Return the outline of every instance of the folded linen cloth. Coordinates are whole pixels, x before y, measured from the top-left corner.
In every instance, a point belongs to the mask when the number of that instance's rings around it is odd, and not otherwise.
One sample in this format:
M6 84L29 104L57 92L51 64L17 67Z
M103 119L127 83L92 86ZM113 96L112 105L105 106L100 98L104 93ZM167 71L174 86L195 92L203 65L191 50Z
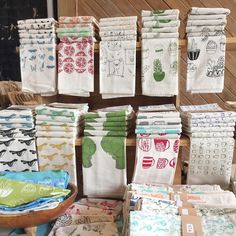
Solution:
M179 10L177 9L173 9L169 10L158 10L154 11L144 10L141 11L142 18L144 15L144 17L149 16L157 16L172 15L179 15Z
M135 40L136 43L137 36L135 35L125 35L123 36L110 36L102 37L102 41L122 41L120 40L124 41Z
M6 117L0 118L0 124L11 123L23 124L25 123L30 124L30 122L33 126L34 121L32 115L31 117L27 118L29 117L17 118L12 118Z
M57 229L54 235L57 236L65 236L69 235L74 236L78 235L83 236L92 236L107 235L118 236L118 229L116 224L115 223L107 222L100 222L98 223L92 223L76 225L61 227Z
M164 125L176 125L181 124L181 118L151 118L147 119L143 118L143 119L140 118L136 120L136 125L159 125L157 126Z
M33 19L19 20L17 22L18 25L30 24L37 23L56 23L55 19L53 18L41 18L37 19Z
M63 131L37 131L36 133L36 137L44 137L55 138L53 137L58 138L70 138L75 139L77 136L78 135L77 132L71 131L65 131L67 132Z
M84 128L89 132L90 130L103 131L127 131L128 129L128 127L121 126L119 127L120 126L116 127L111 126L105 127L102 126L104 125L99 126L95 126L95 127L88 124L86 124Z
M226 16L225 14L221 14L209 15L210 14L206 15L194 15L191 14L188 16L188 20L211 20L211 19L215 20L217 19L226 20Z
M232 131L233 133L234 129L234 126L230 127L189 127L183 126L183 129L189 132L228 132Z
M127 19L120 18L116 20L106 21L100 21L99 26L99 27L114 26L132 25L136 25L137 23L137 16L131 19L129 19L125 18Z
M170 27L179 27L180 25L180 21L178 20L167 20L166 23L164 19L163 21L161 20L157 21L151 21L143 22L143 27L145 27L150 28L148 27L155 28Z
M213 15L226 14L226 15L230 14L230 10L225 8L204 8L192 7L190 13L194 15Z
M0 126L1 131L2 129L13 128L24 128L22 129L27 128L33 128L34 126L34 124L33 124L29 122L30 123L1 123Z
M0 130L0 137L1 139L12 138L22 138L27 137L31 138L35 136L35 134L36 130L33 128L23 128L25 129L19 128L5 128Z
M110 94L117 95L115 94L134 95L135 93L135 79L136 69L135 65L136 59L136 39L129 41L102 41L100 44L100 94Z
M59 46L58 71L59 69L58 82L58 89L60 94L77 94L84 93L93 92L94 88L94 52L93 37L83 37L75 43L60 43Z
M233 137L234 133L232 132L224 132L220 131L222 132L203 132L189 133L185 132L189 137L196 138L202 138L200 137L205 138L203 137L207 138L216 137L220 138L225 137Z
M49 29L53 28L55 23L53 22L47 22L43 23L33 23L19 24L18 27L20 30L35 29Z
M222 19L210 20L212 19L207 20L203 19L205 20L188 20L187 23L187 27L194 26L203 26L207 25L212 26L220 25L221 26L225 26L227 22L227 20L226 19Z
M117 36L132 35L136 35L137 33L137 31L135 30L119 30L115 31L100 31L99 34L102 38L105 37L113 36Z
M128 136L129 132L122 131L102 130L94 130L84 129L84 136L98 136L115 137L124 137Z
M28 44L23 44L25 45L20 45L20 51L22 83L22 90L26 92L45 94L52 94L56 92L56 49L55 45L51 44L38 45L36 44L32 45Z
M20 205L31 202L38 199L45 197L46 198L58 198L67 196L70 192L70 191L71 190L54 187L47 185L36 184L28 183L21 181L0 178L1 192L2 193L0 197L0 205L10 207L20 206Z
M55 28L50 28L52 29L20 29L18 30L19 34L28 34L34 36L35 34L38 35L46 34L51 35L55 34Z
M179 33L151 33L147 32L149 33L142 33L142 39L146 39L161 38L177 38L179 37Z
M76 23L85 23L94 24L98 26L99 25L96 19L92 16L78 16L72 17L60 16L59 19L59 23L67 23L71 24Z
M95 37L96 35L96 33L92 31L87 31L89 32L83 31L85 32L57 32L57 34L58 38L69 37L92 37L90 36Z
M110 31L115 30L113 31L128 30L133 30L137 31L137 26L132 24L133 25L129 25L113 26L106 26L100 27L100 31Z
M38 137L37 140L37 149L38 153L39 165L40 170L55 170L62 169L68 172L70 176L72 184L77 184L76 163L75 144L75 140L67 138L48 138Z
M179 29L179 27L164 27L162 28L142 28L142 33L149 33L147 32L152 33L177 33Z
M201 37L202 40L205 41L203 40L207 39L208 36L212 36L225 35L225 32L223 31L217 31L213 32L205 32L207 33L201 32L187 33L188 37Z
M162 15L146 16L142 16L142 22L154 21L171 20L177 20L179 19L179 15L175 14L177 15Z
M83 183L84 194L89 196L112 197L122 197L124 193L126 182L126 160L125 137L109 137L105 136L103 137L83 137L82 144Z
M118 22L123 21L121 22L126 21L124 22L132 20L137 21L138 17L136 16L123 16L121 17L114 17L104 18L100 18L100 22L108 22L113 21L117 22L118 20Z
M31 44L40 44L38 45L45 44L54 44L56 43L56 39L52 37L48 38L42 39L25 39L27 38L20 39L20 44L22 45L29 44L33 45Z
M87 27L82 27L76 28L78 27L64 28L57 28L56 31L58 33L75 33L84 32L82 33L88 32L95 31L95 30L93 26L89 26Z
M200 32L204 32L202 33L207 32L205 33L209 32L222 31L225 29L225 26L218 26L220 25L213 26L206 25L202 26L192 26L186 27L186 33Z
M25 182L30 183L40 184L47 185L59 188L67 188L69 181L69 177L68 173L62 170L55 170L57 171L50 170L46 170L48 171L32 172L0 172L0 178L16 180Z
M228 185L230 180L231 171L233 154L234 148L234 138L192 138L190 148L190 161L188 173L187 184L215 184Z
M36 120L36 126L53 126L68 127L77 127L78 125L78 123L69 123L54 121L40 121Z
M143 39L142 42L142 94L149 96L173 96L178 94L178 38L161 38L159 39Z
M178 139L154 138L145 137L141 138L137 138L136 153L136 164L133 179L133 183L151 183L155 184L159 183L166 184L172 184L174 179L175 172L178 155L179 146L180 140Z
M161 118L159 119L166 118L177 118L177 121L180 115L180 113L176 111L164 111L162 112L139 112L137 119L139 120L140 119L157 119Z
M76 132L77 128L77 127L60 126L53 125L55 126L49 125L36 125L36 127L35 127L37 131L54 131L69 132Z
M20 38L23 39L43 39L52 38L56 38L56 34L51 32L49 33L33 34L31 34L27 32L21 32L23 33L19 33Z
M197 92L209 93L222 92L224 85L224 78L225 56L225 50L226 38L223 34L219 36L209 36L207 40L203 42L200 37L188 37L188 57L187 80L187 90L193 93Z
M45 115L38 115L37 113L36 119L39 121L51 121L56 122L71 123L77 123L79 120L79 116L70 116L72 117L66 116L61 116Z

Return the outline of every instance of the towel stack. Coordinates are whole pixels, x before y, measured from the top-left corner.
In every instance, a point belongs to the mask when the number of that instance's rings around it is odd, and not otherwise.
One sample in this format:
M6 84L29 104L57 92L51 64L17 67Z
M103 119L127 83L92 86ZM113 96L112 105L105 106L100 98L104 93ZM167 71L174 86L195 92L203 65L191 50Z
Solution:
M89 97L90 93L94 91L94 42L99 39L99 30L98 23L94 17L90 16L78 16L76 17L59 17L59 27L57 30L57 35L60 39L60 42L58 46L58 86L59 94L64 94L69 95Z
M229 9L219 8L199 8L193 7L188 16L186 31L188 39L188 49L187 53L188 57L187 65L187 91L194 93L221 93L224 87L224 78L225 56L226 43L225 28L227 23L226 16L231 13Z
M230 180L232 163L234 148L234 129L236 118L236 112L225 111L216 104L207 104L209 105L191 106L181 106L181 114L184 132L190 137L191 144L190 145L190 156L187 180L188 184L213 184L228 185Z
M9 109L0 111L0 171L38 171L38 162L36 150L35 137L35 130L34 119L33 114L31 109L13 109Z
M0 179L1 190L0 191L0 214L11 214L24 213L45 210L49 210L57 207L62 200L70 193L70 189L66 189L69 182L69 176L67 172L63 171L53 171L31 172L17 172L19 173L8 171L10 172L1 172Z
M122 197L124 193L124 189L126 185L126 136L128 136L131 119L133 114L133 110L131 106L120 106L118 107L112 107L101 109L96 112L87 113L85 116L85 136L82 143L83 173L83 180L84 194L89 196L110 197Z
M142 41L142 94L148 96L173 96L178 94L178 48L179 44L178 42L179 34L178 32L180 24L179 17L179 10L174 9L172 10L149 11L143 10L142 13L142 35L141 33Z
M77 183L76 176L76 163L75 142L76 138L79 133L83 128L82 115L87 112L88 108L87 104L78 104L78 108L70 108L70 105L63 104L59 109L58 104L49 106L40 106L36 107L36 126L37 146L39 162L39 166L40 170L55 169L63 169L69 172L71 178L71 182L75 184Z
M189 228L186 224L190 224L194 230L195 235L217 235L218 233L231 236L235 235L236 229L235 216L236 218L236 200L234 195L232 192L223 190L217 185L188 185L176 186L144 185L130 184L127 188L123 212L124 219L123 234L124 236L151 235L181 236L185 228Z
M136 67L136 49L137 27L137 16L129 16L126 17L101 18L99 23L101 40L100 45L100 92L103 99L122 97L131 97L135 96L135 89Z
M22 86L22 90L26 92L37 93L47 96L53 95L57 93L56 68L56 37L55 33L56 21L52 18L46 18L44 19L37 19L19 20L18 25L20 40L20 60L21 70Z
M135 131L137 135L136 148L136 165L133 178L133 182L138 183L158 183L173 184L179 149L181 128L181 121L179 113L173 104L169 104L165 105L144 107L139 107L139 111L137 116L136 127Z
M57 220L49 236L69 235L73 236L78 235L89 235L91 228L93 231L93 235L111 235L118 236L118 231L116 222L119 218L121 214L122 208L122 201L113 200L107 199L87 198L83 198L78 201L72 204L67 210L64 215L60 216Z

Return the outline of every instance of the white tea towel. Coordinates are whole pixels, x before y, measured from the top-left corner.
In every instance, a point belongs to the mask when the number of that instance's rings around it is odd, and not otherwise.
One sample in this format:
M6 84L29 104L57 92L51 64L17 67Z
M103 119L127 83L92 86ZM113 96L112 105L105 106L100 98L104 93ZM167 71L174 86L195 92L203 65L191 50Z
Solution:
M56 78L57 73L56 68L56 46L52 44L36 45L38 44L30 45L20 45L20 64L21 68L22 86L22 90L26 92L45 94L53 94L57 91L56 86Z
M137 36L135 35L125 35L123 36L110 36L102 37L102 41L127 41L134 40L136 41Z
M71 123L77 123L79 120L79 116L74 116L74 117L72 116L70 117L62 115L61 116L45 115L37 115L36 118L39 121L51 121L56 122Z
M19 20L17 22L18 25L30 24L37 23L56 23L55 19L53 18L41 18L37 19L33 19Z
M93 92L94 88L94 46L92 37L84 37L75 43L61 43L58 45L59 49L58 54L58 89L60 94L75 94L83 92Z
M144 138L137 138L136 153L136 164L133 179L133 183L164 184L173 184L173 183L178 155L180 139L166 139L165 137L161 138L157 137L157 138L142 137Z
M227 22L226 18L224 21L224 19L212 20L208 19L210 20L188 20L187 23L187 27L194 26L206 26L204 25L217 26L215 25L225 26Z
M143 22L143 27L147 28L151 27L155 28L170 27L179 27L180 25L180 21L178 20L171 20L167 22L157 21L153 21Z
M190 157L187 181L188 184L218 184L226 186L229 184L231 172L232 163L234 147L234 138L191 138L190 151Z
M28 29L20 30L20 29L18 30L19 34L24 33L24 34L26 33L31 35L40 34L48 34L50 35L55 34L55 28L50 28L52 29Z
M112 21L103 21L99 23L99 26L100 28L108 26L116 26L131 25L136 25L137 23L137 16L136 19L122 19L115 21L116 20Z
M37 146L39 165L39 169L42 170L56 170L60 169L64 170L68 172L70 176L70 180L73 184L77 185L76 159L75 148L75 142L73 139L65 138L37 138Z
M106 26L100 27L100 30L103 31L110 31L115 30L113 31L128 30L133 30L137 31L137 26L132 24L133 25L129 25L113 26Z
M192 7L190 13L194 15L211 15L226 14L226 15L230 14L230 10L226 8L204 8Z
M158 10L154 11L144 10L143 9L141 13L142 17L145 16L157 16L172 15L179 15L179 10L177 9L171 9L169 10Z
M206 137L207 138L216 137L220 138L225 137L233 137L234 133L232 132L215 132L209 131L211 132L202 132L190 133L186 133L189 137L196 138L202 138Z
M169 38L167 39L163 38L158 39L143 39L142 42L142 94L149 96L173 96L178 94L178 38Z
M192 26L186 27L186 33L197 32L202 32L203 34L208 32L223 31L225 28L225 26L218 26L220 25L212 26L205 25L203 26Z
M226 20L226 15L224 14L208 15L194 15L190 14L188 17L188 20L207 20L214 19L212 20L219 19Z
M35 44L40 44L38 45L47 44L54 44L56 43L56 39L51 37L52 38L40 39L21 39L19 40L21 45L28 44L32 44L30 45Z
M179 37L179 33L151 33L147 32L149 33L142 33L142 39L151 39L156 38L154 39L161 38L177 38Z
M18 27L20 29L26 30L29 29L50 29L54 27L54 22L47 22L43 23L33 23L19 24Z
M125 16L120 17L116 17L102 18L100 19L100 23L104 22L117 21L115 22L120 21L125 21L129 20L127 21L132 20L137 21L138 17L136 16Z
M137 33L137 31L135 30L120 30L116 31L100 31L99 34L102 38L104 37L113 36L117 36L132 35L136 35Z
M107 197L117 197L122 198L123 196L126 184L126 147L125 145L126 139L121 137L84 137L82 142L83 176L83 185L84 195L92 196Z
M219 36L209 36L206 41L202 41L201 37L188 37L188 49L187 56L188 54L187 77L187 91L194 93L202 92L203 93L209 93L222 92L224 85L224 78L225 58L225 54L226 38L223 34Z
M136 56L136 39L131 41L104 41L100 42L100 94L116 94L133 95L135 92Z
M142 16L142 22L154 21L158 21L167 20L165 21L172 20L178 20L179 16L177 15L165 15L163 16L159 15L161 16L155 15L157 16Z
M162 28L142 28L142 33L149 33L147 32L154 33L177 33L179 29L179 27L164 27Z
M58 138L68 138L75 139L77 135L77 133L78 132L74 131L69 132L71 131L64 132L66 131L37 131L36 133L36 137L44 137L55 138L53 137Z

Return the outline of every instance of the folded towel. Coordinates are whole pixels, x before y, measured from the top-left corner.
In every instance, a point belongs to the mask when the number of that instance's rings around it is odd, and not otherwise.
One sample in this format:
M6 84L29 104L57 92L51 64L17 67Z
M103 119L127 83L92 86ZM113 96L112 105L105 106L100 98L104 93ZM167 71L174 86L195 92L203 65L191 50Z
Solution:
M134 19L120 19L116 21L115 20L113 21L103 21L99 23L99 26L100 28L110 26L116 26L131 25L136 25L137 23L137 17Z
M117 95L115 94L134 95L135 93L135 85L136 63L136 39L131 41L102 41L100 44L100 94L110 94Z
M52 38L56 38L56 34L51 32L49 33L32 34L31 33L23 32L21 33L19 33L20 38L23 39L43 39Z
M187 179L187 184L220 184L226 186L229 184L231 172L232 163L234 147L234 138L191 138L190 153L190 158Z
M181 118L157 118L141 119L140 118L136 120L136 124L139 125L176 125L181 124Z
M54 121L42 121L36 120L36 126L53 126L68 127L77 127L78 125L78 123L69 123Z
M59 23L87 23L94 24L98 26L99 25L96 19L92 16L78 16L72 17L60 16L59 19Z
M179 27L164 27L162 28L142 28L142 33L149 33L147 32L154 33L177 33L179 29Z
M35 29L49 29L53 28L55 23L53 22L47 22L43 23L33 23L19 24L18 27L20 30Z
M124 35L122 36L110 36L102 37L102 41L126 41L135 40L136 43L137 36L135 35Z
M89 196L112 197L123 197L124 192L126 184L126 157L125 138L121 137L84 137L82 143L83 184L84 194Z
M232 132L225 132L219 131L221 132L214 132L211 131L207 132L201 132L189 133L185 132L191 139L191 137L194 138L212 138L216 137L220 138L225 137L233 137L234 133Z
M186 27L186 33L199 32L203 32L201 33L207 32L205 33L209 32L222 31L225 29L225 26L218 26L220 25L213 26L206 25L202 26L192 26Z
M94 52L93 37L84 37L75 43L60 43L59 46L58 71L59 69L58 82L58 89L60 94L76 94L80 95L80 93L84 93L93 92L94 88Z
M178 20L167 20L166 23L164 19L163 21L161 20L159 21L153 21L143 22L143 27L147 27L147 28L151 27L155 28L170 27L179 27L180 25L180 21Z
M226 15L230 14L230 10L225 8L204 8L192 7L190 13L194 15L213 15L226 14Z
M55 19L53 18L41 18L37 19L33 19L19 20L17 22L18 25L31 24L36 23L40 24L40 23L44 24L45 23L56 23Z
M35 127L37 131L55 131L70 132L76 132L77 127L76 126L72 127L64 126L48 125L36 125L36 127Z
M188 17L188 20L211 20L211 19L215 20L217 19L226 20L226 15L224 14L206 15L194 15L190 14Z
M46 34L50 35L55 34L55 28L52 28L48 29L20 29L18 30L19 34L28 34L33 35L38 34L36 35Z
M143 39L142 42L142 94L149 96L173 96L178 94L178 38L161 38L159 39Z
M77 136L77 132L75 131L66 131L68 132L62 131L37 131L36 133L36 137L44 137L55 138L53 137L58 138L68 138L75 139Z
M77 177L76 166L75 141L75 140L67 138L43 138L39 137L38 139L37 137L37 149L38 153L39 165L40 170L55 170L62 169L68 172L70 176L71 180L72 183L77 184L77 180L76 175Z
M30 45L34 44L38 45L37 44L41 45L42 44L54 44L56 43L56 39L52 37L48 38L42 39L24 39L26 38L20 39L20 43L21 45L30 44Z
M223 34L219 36L209 36L206 41L202 41L200 37L188 37L188 57L187 80L187 91L194 93L209 93L222 92L224 85L224 78L225 56L225 52L226 38Z
M171 20L177 20L179 19L179 15L175 14L177 15L172 14L174 15L162 15L146 16L142 16L142 22L154 21Z
M55 45L51 44L37 45L38 44L31 45L25 44L20 46L20 51L22 83L22 90L26 92L46 94L54 94L56 91L56 49Z
M137 33L137 31L135 30L119 30L115 31L100 31L99 34L102 38L105 37L113 36L117 36L132 35L136 35Z
M152 11L146 10L142 10L141 13L142 17L145 16L145 17L148 16L157 16L172 15L179 15L179 10L177 9L172 9L170 10L156 10Z
M36 118L39 121L51 121L55 122L59 121L57 122L70 123L77 123L79 120L79 116L70 116L72 117L66 116L61 116L41 115L37 115Z
M179 112L171 111L166 111L162 112L139 112L138 115L137 119L151 119L168 118L176 118L178 119L180 115L180 113Z
M135 131L136 134L163 134L161 133L170 134L180 134L182 131L182 129L168 129L170 128L165 129L156 127L158 128L147 128L143 127L141 128L136 128Z
M84 136L98 136L115 137L127 137L129 133L130 132L120 131L114 131L110 130L110 129L105 131L103 130L96 130L84 129Z
M133 21L137 21L138 17L136 16L125 16L120 17L114 17L104 18L100 18L100 26L101 24L101 23L114 21L117 22L122 22L131 21L129 20Z
M137 26L132 24L133 25L129 25L113 26L106 26L100 27L100 30L103 31L110 31L115 30L113 31L128 30L133 30L137 31Z
M211 19L207 20L203 19L205 20L188 20L187 23L187 27L194 26L206 26L204 25L217 26L215 25L225 26L227 22L227 20L226 19L210 20Z
M142 39L146 39L161 38L177 38L179 37L179 33L151 33L147 32L149 33L142 33Z

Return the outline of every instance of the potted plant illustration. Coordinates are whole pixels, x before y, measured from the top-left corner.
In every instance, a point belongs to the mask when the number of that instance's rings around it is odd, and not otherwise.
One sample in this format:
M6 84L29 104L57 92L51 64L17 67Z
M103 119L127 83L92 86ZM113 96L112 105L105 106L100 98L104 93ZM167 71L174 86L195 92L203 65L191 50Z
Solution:
M154 71L153 76L156 81L162 81L164 79L165 75L165 73L162 69L162 65L160 59L156 59L155 61L154 59L153 65Z

